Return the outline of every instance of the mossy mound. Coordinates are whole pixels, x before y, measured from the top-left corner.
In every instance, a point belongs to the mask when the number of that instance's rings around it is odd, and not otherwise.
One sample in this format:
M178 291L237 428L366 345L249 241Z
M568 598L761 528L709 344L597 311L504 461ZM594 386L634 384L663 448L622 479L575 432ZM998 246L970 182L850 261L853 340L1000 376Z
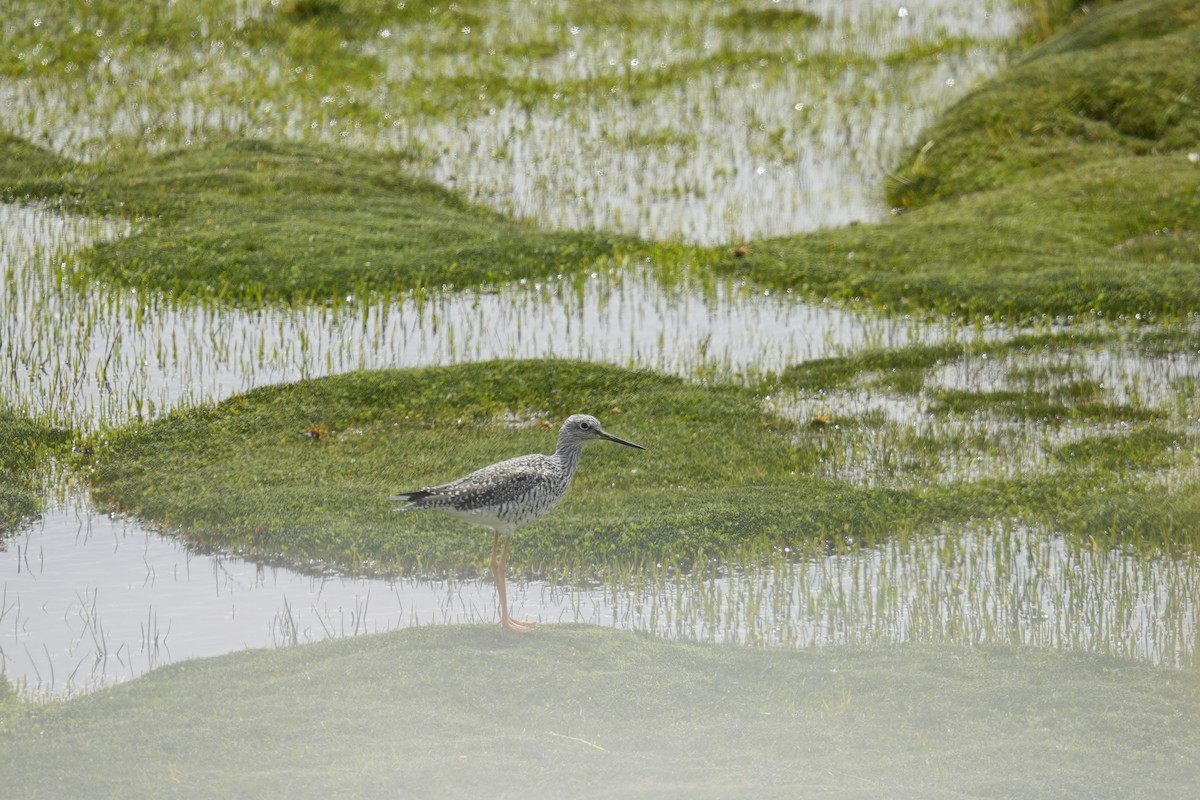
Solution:
M713 259L721 270L742 274L765 285L843 298L865 298L903 313L933 309L960 318L1002 317L1019 321L1047 316L1191 316L1200 305L1200 169L1190 154L1200 137L1200 104L1195 96L1196 53L1200 51L1200 2L1128 2L1091 15L952 107L919 141L887 190L890 202L904 213L882 224L858 226L760 242L750 247L746 259Z
M76 166L69 160L61 157L49 150L35 145L25 140L0 131L0 199L15 201L43 198L60 195L68 190L64 178Z
M386 500L390 494L448 481L484 465L526 452L552 452L558 425L570 412L595 412L613 432L649 448L643 453L600 443L589 446L570 494L551 515L520 530L513 566L520 568L622 566L710 558L753 558L782 544L822 541L867 543L956 521L1017 519L1080 535L1159 548L1191 542L1198 492L1180 491L1165 499L1154 479L1160 469L1181 469L1190 437L1150 414L1093 399L1077 414L1059 389L1009 393L997 413L1039 424L1049 409L1060 409L1099 432L1071 452L1051 453L1054 480L1038 473L975 481L944 474L948 464L989 453L988 445L943 441L937 425L903 433L877 421L840 418L825 426L789 421L766 412L753 390L730 385L702 385L649 372L551 359L356 373L256 390L213 406L180 411L154 422L105 433L82 449L96 502L180 532L190 543L296 565L327 564L348 572L472 570L486 558L490 537L480 529L433 513L398 516ZM923 480L872 480L870 487L824 475L824 460L852 458L852 470L873 469L873 436L891 442L891 464L902 472L932 470ZM953 415L963 425L980 406L956 394L932 392L934 417ZM1133 443L1102 433L1112 422L1136 425ZM1153 512L1154 525L1134 524L1140 509Z
M399 157L363 154L329 147L237 140L204 144L152 157L140 153L120 156L92 165L75 165L63 176L64 163L35 148L22 149L41 154L33 166L5 174L5 193L12 198L47 198L87 213L129 217L138 222L134 234L94 245L80 256L77 278L83 283L99 280L177 297L245 303L341 299L350 294L402 292L420 287L469 286L588 268L614 254L625 240L603 235L545 232L476 206L433 184L404 175Z
M569 496L553 514L519 533L517 565L561 564L732 551L747 544L768 545L777 538L851 532L862 536L893 531L923 513L914 499L903 492L875 491L811 479L804 460L812 454L793 443L794 425L764 412L750 391L733 386L702 386L653 373L563 361L531 361L350 374L258 390L212 407L176 412L158 421L109 433L91 446L90 479L96 501L182 531L189 541L302 563L308 559L332 561L351 571L368 563L385 569L462 567L485 558L490 538L477 528L433 514L397 516L385 498L398 491L444 482L486 464L526 452L552 452L558 425L571 412L595 412L612 432L648 447L645 453L596 442L588 448Z
M1077 796L1191 798L1200 754L1200 688L1195 675L1096 658L1033 650L845 646L792 651L686 645L592 627L548 625L523 638L487 626L421 628L274 651L245 652L166 667L135 681L0 723L0 781L18 797L368 797L385 796L614 797L875 796L1056 798Z
M973 92L942 116L923 136L889 188L889 201L896 206L917 207L945 198L1052 177L1076 184L1069 173L1083 164L1156 154L1187 153L1200 141L1200 97L1196 96L1195 76L1200 66L1200 3L1195 0L1137 0L1103 9L1032 51L1027 58ZM1134 211L1140 200L1136 196L1112 196L1110 202ZM1124 162L1123 168L1134 172L1144 167L1137 160ZM1186 175L1189 162L1176 158L1177 171ZM1031 200L1043 195L1030 187Z
M880 225L865 225L761 242L743 260L725 262L728 268L761 283L846 298L864 297L904 313L935 309L959 318L1006 318L1018 321L1048 316L1113 317L1144 315L1188 317L1200 306L1200 171L1178 154L1083 163L1057 175L937 202Z

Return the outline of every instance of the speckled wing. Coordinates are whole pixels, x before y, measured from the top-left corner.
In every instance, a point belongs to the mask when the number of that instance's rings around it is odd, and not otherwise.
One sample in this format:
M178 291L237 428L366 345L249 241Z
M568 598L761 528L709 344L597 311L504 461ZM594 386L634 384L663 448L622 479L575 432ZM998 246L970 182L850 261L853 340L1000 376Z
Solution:
M398 494L388 499L399 502L406 501L410 504L396 510L403 511L426 509L449 509L465 512L494 507L519 501L548 482L549 459L544 456L522 456L488 466L450 483Z

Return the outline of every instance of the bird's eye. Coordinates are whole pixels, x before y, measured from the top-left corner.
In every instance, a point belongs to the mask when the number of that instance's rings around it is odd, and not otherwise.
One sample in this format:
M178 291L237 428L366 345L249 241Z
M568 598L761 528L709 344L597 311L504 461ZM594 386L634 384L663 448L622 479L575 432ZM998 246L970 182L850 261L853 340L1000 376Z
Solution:
M591 427L589 423L585 421L586 422L580 422L579 425L580 429L586 430L591 428L589 427Z

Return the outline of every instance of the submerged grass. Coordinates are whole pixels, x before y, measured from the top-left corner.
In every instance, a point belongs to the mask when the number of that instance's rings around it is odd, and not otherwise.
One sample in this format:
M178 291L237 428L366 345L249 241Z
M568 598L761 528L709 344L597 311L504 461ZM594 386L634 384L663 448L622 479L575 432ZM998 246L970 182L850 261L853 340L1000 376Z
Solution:
M1107 659L1003 648L846 647L783 651L689 645L581 626L543 626L530 637L512 637L492 627L454 626L410 630L270 652L246 652L167 667L143 678L69 703L33 708L0 726L0 780L20 797L211 796L372 796L400 791L414 795L718 797L779 794L1061 797L1079 795L1135 796L1152 786L1156 798L1192 797L1200 750L1200 683L1192 672L1165 671Z

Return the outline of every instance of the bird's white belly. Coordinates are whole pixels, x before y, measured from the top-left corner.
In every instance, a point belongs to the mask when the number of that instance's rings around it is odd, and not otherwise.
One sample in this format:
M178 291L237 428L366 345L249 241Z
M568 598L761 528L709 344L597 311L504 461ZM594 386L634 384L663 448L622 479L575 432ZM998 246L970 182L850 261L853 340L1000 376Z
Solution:
M481 507L483 508L464 510L449 508L438 509L450 516L472 523L489 527L502 529L509 527L512 523L499 515L497 507Z

